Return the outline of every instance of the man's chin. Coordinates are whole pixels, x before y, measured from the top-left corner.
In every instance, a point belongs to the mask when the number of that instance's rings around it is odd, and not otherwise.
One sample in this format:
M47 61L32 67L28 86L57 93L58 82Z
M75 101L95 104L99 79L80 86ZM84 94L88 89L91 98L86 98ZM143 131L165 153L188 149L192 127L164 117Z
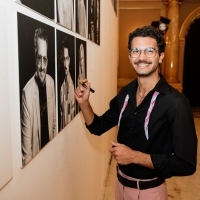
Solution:
M46 81L46 79L45 78L41 79L40 77L39 81L39 85L42 86L44 86Z
M146 71L140 72L136 71L137 76L140 77L148 77L152 75L152 74L156 72L157 68L150 71L148 71L144 72Z
M142 72L136 72L138 77L147 77L152 73L144 73L146 72L140 73Z

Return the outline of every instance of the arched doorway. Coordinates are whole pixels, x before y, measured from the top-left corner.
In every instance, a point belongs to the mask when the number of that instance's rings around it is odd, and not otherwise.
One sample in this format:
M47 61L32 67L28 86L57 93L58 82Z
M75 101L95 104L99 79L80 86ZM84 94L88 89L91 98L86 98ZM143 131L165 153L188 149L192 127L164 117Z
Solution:
M200 61L199 63L200 55L200 18L196 18L191 25L185 38L185 45L184 58L183 79L183 93L187 96L190 101L191 107L196 108L200 108Z

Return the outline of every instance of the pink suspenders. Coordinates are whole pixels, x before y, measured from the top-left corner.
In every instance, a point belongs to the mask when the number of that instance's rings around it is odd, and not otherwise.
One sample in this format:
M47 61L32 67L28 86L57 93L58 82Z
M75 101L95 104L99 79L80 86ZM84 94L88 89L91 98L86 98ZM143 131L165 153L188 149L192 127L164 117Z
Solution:
M147 114L145 118L144 125L145 137L146 135L147 140L149 139L148 132L148 125L150 117L150 115L152 111L155 104L156 99L159 93L160 92L155 91L151 99L150 105L148 109ZM124 111L128 103L129 97L128 93L125 98L125 100L123 104L122 108L120 112L118 123L118 126L120 126L120 122L122 115L122 114Z
M118 123L118 126L120 126L120 122L121 120L122 114L124 111L128 103L129 97L128 93L125 98L125 100L122 108L120 112Z
M146 114L144 125L145 135L148 141L149 136L148 135L148 125L150 117L150 115L152 111L155 104L156 99L159 93L160 92L155 91L152 97L149 108L148 107L147 116Z

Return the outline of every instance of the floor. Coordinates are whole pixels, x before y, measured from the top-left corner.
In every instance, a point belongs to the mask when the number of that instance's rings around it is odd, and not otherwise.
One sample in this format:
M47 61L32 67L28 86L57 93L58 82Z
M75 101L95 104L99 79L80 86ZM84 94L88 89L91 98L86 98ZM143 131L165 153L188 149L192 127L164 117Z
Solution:
M166 181L168 190L168 200L200 200L200 148L198 151L198 157L197 170L195 174L191 176L185 177L172 177L171 179L167 179ZM110 165L109 173L108 177L104 196L104 200L114 200L114 189L116 177L116 163L114 159L112 159ZM198 138L200 138L200 121L200 117L196 115L197 116L194 115L195 124ZM198 141L198 147L200 144L200 139Z

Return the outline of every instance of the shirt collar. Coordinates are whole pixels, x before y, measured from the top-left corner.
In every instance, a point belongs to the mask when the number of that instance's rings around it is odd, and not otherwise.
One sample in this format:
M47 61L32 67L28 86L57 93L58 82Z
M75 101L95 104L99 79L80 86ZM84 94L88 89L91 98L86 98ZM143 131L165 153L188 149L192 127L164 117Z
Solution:
M165 95L169 93L170 93L170 89L169 85L161 73L160 75L159 73L160 79L156 85L155 84L154 90L159 92L160 93Z
M153 90L153 91L157 91L161 94L165 94L163 95L170 93L170 87L168 83L166 81L162 74L159 74L160 78L160 79L155 86ZM138 84L137 79L135 79L126 86L125 87L126 90L129 95L133 94L132 93L132 91L136 91L138 86Z

